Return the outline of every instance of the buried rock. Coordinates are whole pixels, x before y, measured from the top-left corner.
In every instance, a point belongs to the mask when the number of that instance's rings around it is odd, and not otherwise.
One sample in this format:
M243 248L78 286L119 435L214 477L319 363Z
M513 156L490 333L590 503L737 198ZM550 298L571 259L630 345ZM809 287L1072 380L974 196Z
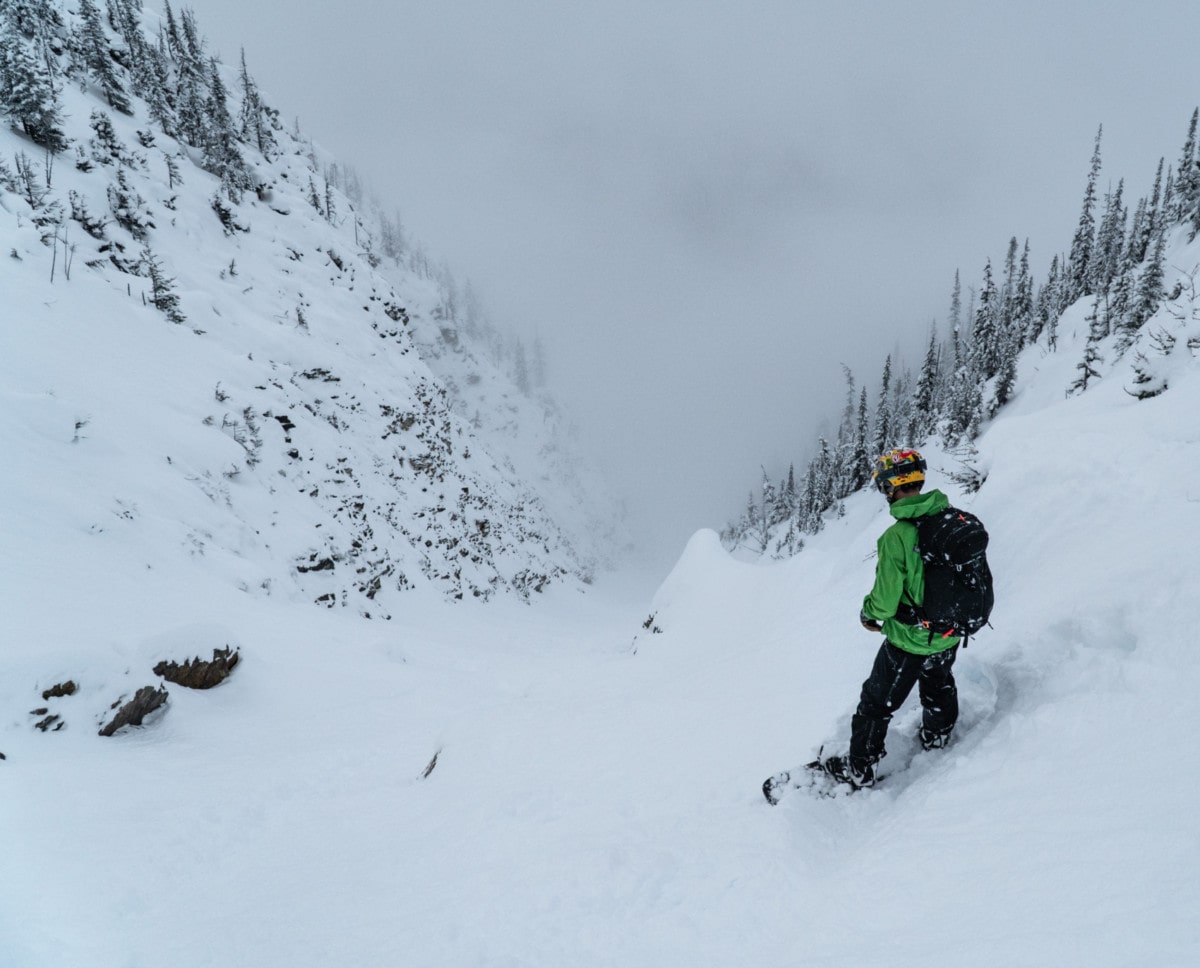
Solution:
M164 687L145 686L138 690L133 699L121 706L119 699L111 708L115 709L120 706L114 718L98 732L102 736L111 736L120 729L126 726L140 726L146 717L167 703L168 694Z
M158 663L153 669L154 673L171 682L191 689L208 689L218 685L228 677L241 658L239 652L227 646L223 649L214 649L212 661L202 660L198 657L181 663L164 661Z

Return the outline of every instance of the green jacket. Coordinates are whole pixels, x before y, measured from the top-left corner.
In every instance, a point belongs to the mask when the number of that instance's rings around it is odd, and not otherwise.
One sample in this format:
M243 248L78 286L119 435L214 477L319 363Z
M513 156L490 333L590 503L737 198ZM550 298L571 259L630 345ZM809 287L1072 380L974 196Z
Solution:
M917 529L910 519L941 511L950 505L945 493L936 490L900 499L889 506L890 513L897 519L879 538L877 544L878 555L874 587L864 600L862 611L869 618L882 622L884 636L895 646L909 653L928 655L947 650L960 642L960 637L932 638L926 629L897 621L894 616L901 602L917 606L923 603L925 586L923 563L916 549Z

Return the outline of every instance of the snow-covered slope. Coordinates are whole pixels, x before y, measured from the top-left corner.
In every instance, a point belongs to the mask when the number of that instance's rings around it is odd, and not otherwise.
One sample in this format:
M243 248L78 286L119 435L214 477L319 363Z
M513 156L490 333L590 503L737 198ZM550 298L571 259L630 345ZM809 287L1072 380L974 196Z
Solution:
M732 560L712 532L698 532L658 592L550 589L534 611L507 601L465 611L419 597L389 624L236 592L222 574L164 565L148 568L136 607L107 597L104 572L140 560L126 543L120 561L86 555L85 513L46 536L33 524L11 531L21 565L6 581L9 646L0 682L1 822L13 834L0 861L0 945L13 968L51 966L604 965L1009 966L1014 965L1189 966L1200 952L1196 751L1188 739L1200 679L1190 625L1198 588L1191 552L1200 526L1200 457L1195 420L1200 384L1185 320L1166 309L1155 323L1176 332L1168 392L1145 401L1128 394L1129 361L1114 362L1086 394L1064 399L1080 349L1068 314L1057 353L1025 352L1019 398L978 439L984 487L968 496L947 485L936 453L931 478L989 524L998 601L993 623L957 661L963 712L955 743L946 751L913 754L914 700L893 721L887 779L877 790L828 801L796 795L772 810L758 793L763 777L846 741L849 716L879 640L858 627L857 606L872 577L874 539L890 520L877 496L861 494L796 558L760 566ZM101 740L94 730L113 698L155 681L153 663L237 645L245 658L228 683L204 695L172 687L167 714L150 725ZM81 557L55 572L29 563L42 540L80 550ZM62 732L36 732L29 710L45 706L66 720ZM39 692L71 676L81 684L75 696L42 700Z
M568 429L551 401L524 394L480 351L448 304L446 283L380 252L381 224L323 179L336 169L309 144L277 127L270 159L242 144L253 190L230 193L201 164L204 154L157 130L140 99L129 115L111 109L79 75L62 89L64 129L74 146L54 157L8 127L1 131L0 226L5 325L0 333L7 499L31 527L70 534L47 544L49 558L87 534L73 554L104 560L114 545L137 546L148 569L179 557L222 570L245 590L347 605L374 617L392 614L408 590L424 586L452 598L532 593L558 580L585 581L610 551L618 525L601 521L611 504L593 487L566 445ZM413 331L433 334L420 348Z

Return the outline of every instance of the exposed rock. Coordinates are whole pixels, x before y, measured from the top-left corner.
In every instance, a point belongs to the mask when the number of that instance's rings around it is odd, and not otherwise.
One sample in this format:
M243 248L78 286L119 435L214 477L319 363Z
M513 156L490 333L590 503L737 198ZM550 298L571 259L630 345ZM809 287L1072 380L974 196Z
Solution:
M110 708L120 708L113 719L98 732L102 736L110 736L125 726L140 726L148 715L167 703L168 693L164 687L145 686L138 690L133 699L121 706L119 700Z
M64 683L57 684L42 693L42 700L73 695L77 690L77 685L73 680L69 680Z
M212 661L202 660L198 657L180 664L173 661L162 661L155 666L153 672L170 682L192 689L208 689L218 685L228 677L240 659L240 653L227 646L223 649L214 649Z
M43 732L48 732L53 725L55 731L62 729L65 723L61 721L61 717L57 714L50 714L35 724L35 728Z

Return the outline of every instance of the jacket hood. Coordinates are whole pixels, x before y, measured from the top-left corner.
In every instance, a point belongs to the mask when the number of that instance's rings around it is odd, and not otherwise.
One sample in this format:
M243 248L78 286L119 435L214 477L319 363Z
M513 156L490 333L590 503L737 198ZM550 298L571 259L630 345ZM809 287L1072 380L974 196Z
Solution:
M949 500L943 492L937 489L900 499L888 507L892 516L898 520L905 520L937 513L949 507Z

